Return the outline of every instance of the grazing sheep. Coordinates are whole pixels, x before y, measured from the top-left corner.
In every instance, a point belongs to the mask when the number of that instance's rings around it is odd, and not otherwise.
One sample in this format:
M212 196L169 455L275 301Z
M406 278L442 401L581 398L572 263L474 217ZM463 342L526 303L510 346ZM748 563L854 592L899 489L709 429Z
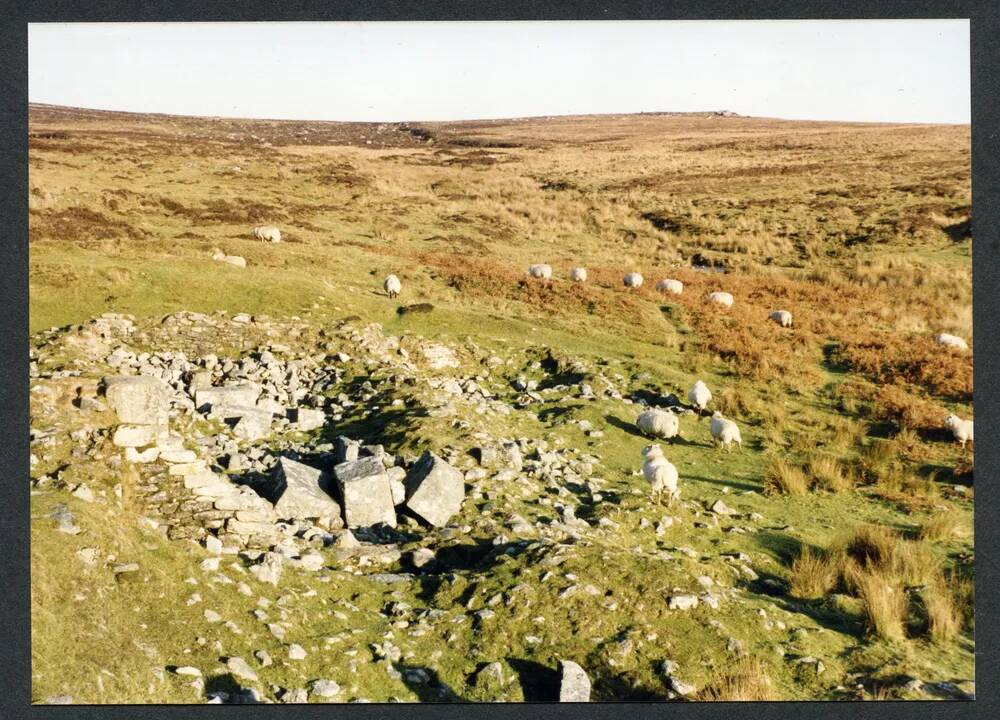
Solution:
M698 409L700 418L711 399L712 395L706 384L699 379L695 383L688 393L688 401Z
M533 264L528 269L529 275L535 278L548 280L551 279L552 273L551 265L543 264Z
M626 287L631 288L640 288L643 282L643 278L641 274L637 272L632 272L627 274L623 278L623 282Z
M728 452L731 448L731 443L735 443L741 450L741 433L736 423L723 417L721 412L717 411L712 415L710 429L713 439L713 445L720 443Z
M643 472L644 477L651 484L651 493L654 501L660 503L662 495L666 491L668 498L668 506L672 505L675 500L679 498L680 494L678 487L678 473L674 465L669 462L663 455L659 445L654 444L645 447L642 452L644 457Z
M385 291L391 299L398 296L401 290L401 284L399 279L395 274L391 274L386 277L383 286Z
M680 435L679 418L671 412L655 408L645 410L640 413L636 421L636 425L645 435L666 440L675 438Z
M656 289L660 291L665 291L671 294L680 295L683 291L683 284L681 281L673 279L662 279L656 283Z
M263 225L262 226L258 226L253 229L253 236L257 239L264 241L269 241L273 243L279 243L281 240L281 232L276 226Z
M707 296L707 300L713 303L726 307L731 307L733 304L733 297L730 293L717 291L711 293Z
M964 339L947 333L939 333L935 338L935 342L941 345L961 350L968 350L968 345Z
M956 441L960 442L963 449L965 448L966 442L974 443L973 432L973 420L964 420L953 414L951 414L945 419L944 423L945 427L951 430Z
M588 277L587 269L580 267L575 267L571 269L570 276L571 281L576 282L586 282Z
M789 311L783 310L776 310L770 314L770 318L783 327L787 328L792 326L792 315Z

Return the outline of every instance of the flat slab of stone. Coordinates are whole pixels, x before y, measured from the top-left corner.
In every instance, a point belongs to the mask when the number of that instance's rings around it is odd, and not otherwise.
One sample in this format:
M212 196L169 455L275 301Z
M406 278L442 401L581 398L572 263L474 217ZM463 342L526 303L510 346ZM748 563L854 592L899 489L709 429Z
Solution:
M116 428L112 438L112 442L116 447L139 448L152 444L157 438L157 425L136 425L124 424Z
M439 457L428 451L417 461L405 478L406 498L406 507L432 525L439 527L444 526L452 516L460 511L465 494L465 487L463 474Z
M386 471L381 459L373 456L369 456L336 464L333 469L333 473L338 482L346 482L358 478L366 477L383 473Z
M200 409L206 406L213 408L218 405L243 406L253 408L262 392L262 387L253 383L245 383L245 384L217 387L200 388L195 391L195 405Z
M141 425L165 425L169 418L169 401L171 394L170 388L160 379L147 376L110 376L104 378L106 398L110 407L114 410L122 423Z
M298 408L293 411L293 421L296 429L300 431L309 431L323 427L326 421L326 415L322 410L306 408Z
M320 470L281 456L272 472L267 486L263 488L263 494L274 503L274 510L277 516L282 519L295 520L327 517L337 521L341 516L341 507L329 492L331 481L328 475Z

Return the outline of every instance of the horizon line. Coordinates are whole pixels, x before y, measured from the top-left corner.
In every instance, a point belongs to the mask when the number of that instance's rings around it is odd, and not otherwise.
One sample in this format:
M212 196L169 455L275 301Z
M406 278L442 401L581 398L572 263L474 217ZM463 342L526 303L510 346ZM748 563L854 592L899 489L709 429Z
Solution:
M58 109L110 113L126 115L147 115L177 118L186 118L210 120L250 121L292 123L320 123L376 125L384 124L506 122L580 117L649 116L663 115L672 116L712 116L724 118L771 120L786 122L806 122L869 125L896 125L971 126L971 122L936 122L877 120L844 120L821 118L798 118L745 115L727 109L709 110L650 110L626 112L591 112L512 116L433 120L410 119L406 120L346 120L252 117L242 116L182 114L159 111L125 110L67 105L56 103L29 100L28 107L41 106ZM733 113L727 116L722 113Z

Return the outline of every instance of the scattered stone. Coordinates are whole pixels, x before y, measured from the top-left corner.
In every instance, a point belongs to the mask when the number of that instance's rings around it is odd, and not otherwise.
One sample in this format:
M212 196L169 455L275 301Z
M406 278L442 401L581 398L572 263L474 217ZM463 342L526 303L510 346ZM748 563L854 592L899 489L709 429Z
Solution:
M323 698L332 698L339 694L341 689L339 685L334 681L323 679L312 681L310 688L310 692L314 695Z
M559 660L561 674L559 696L559 702L590 702L591 684L585 672L579 664L569 660Z
M420 548L413 551L411 555L411 561L414 566L419 569L424 567L435 561L435 553L428 548Z
M190 666L183 666L175 668L174 672L179 675L198 677L202 677L202 672L197 668Z
M50 515L56 522L56 530L68 534L75 535L82 530L76 525L74 516L65 504L59 503L54 507L53 511Z
M253 682L257 682L258 678L256 673L248 663L242 657L229 657L226 662L226 666L234 677Z
M284 562L283 558L280 554L272 552L266 552L261 557L260 563L250 566L249 571L259 582L277 585L282 574Z
M288 656L290 660L302 660L306 658L307 654L305 650L300 645L293 643L288 647Z
M736 511L730 508L720 499L713 504L710 509L712 512L718 515L725 515L727 516L737 514Z
M699 598L694 595L676 595L670 597L668 603L669 610L687 610L695 608L699 602Z
M269 654L264 650L259 650L254 653L255 658L256 658L262 667L266 667L271 666L273 662Z

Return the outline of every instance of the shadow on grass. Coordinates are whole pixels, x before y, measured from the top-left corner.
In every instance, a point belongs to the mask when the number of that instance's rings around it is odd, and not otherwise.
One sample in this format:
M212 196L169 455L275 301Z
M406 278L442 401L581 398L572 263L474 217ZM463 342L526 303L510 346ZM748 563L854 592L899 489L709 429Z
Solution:
M506 661L510 666L517 673L525 701L530 702L554 702L559 700L560 676L559 671L532 660L507 657Z
M431 668L397 663L394 668L401 673L402 681L410 691L417 695L420 702L430 703L437 702L469 702L441 680L437 672Z

